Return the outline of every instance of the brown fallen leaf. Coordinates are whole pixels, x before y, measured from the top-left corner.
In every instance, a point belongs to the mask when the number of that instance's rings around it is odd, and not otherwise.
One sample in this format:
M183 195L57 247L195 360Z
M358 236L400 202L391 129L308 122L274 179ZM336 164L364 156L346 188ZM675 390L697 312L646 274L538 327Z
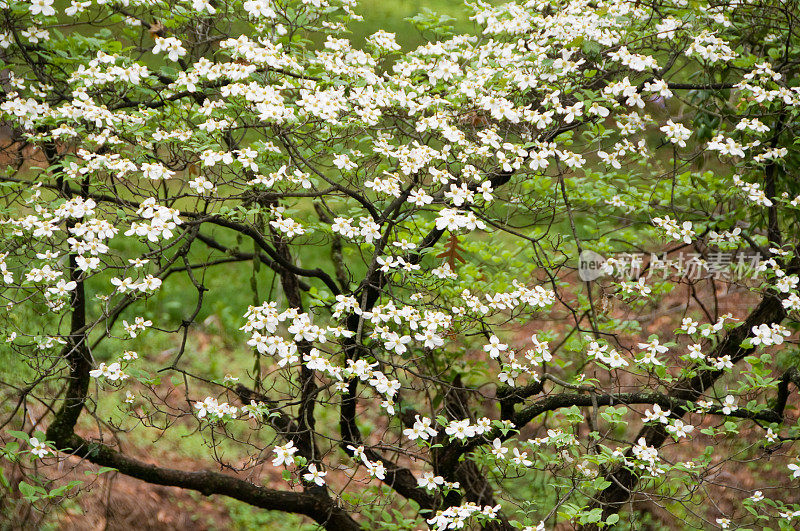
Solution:
M160 21L156 20L150 25L148 32L149 31L151 38L155 39L155 37L164 37L166 30L166 28Z

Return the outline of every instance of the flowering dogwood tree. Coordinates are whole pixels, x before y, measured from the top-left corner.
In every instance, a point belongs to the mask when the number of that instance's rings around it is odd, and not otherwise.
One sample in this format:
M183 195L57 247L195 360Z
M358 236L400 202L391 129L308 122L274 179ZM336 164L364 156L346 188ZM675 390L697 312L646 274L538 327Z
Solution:
M779 0L552 0L470 5L475 34L455 35L433 16L418 20L430 43L404 53L391 33L379 30L358 47L345 38L359 7L351 0L78 1L56 9L53 0L12 1L5 5L2 26L2 119L7 127L1 183L0 289L4 359L22 360L30 370L5 383L7 427L17 428L3 454L25 467L40 462L74 466L78 458L148 482L234 498L260 508L302 514L328 529L550 528L560 522L588 528L635 524L648 511L675 527L790 526L799 513L795 440L800 433L791 405L800 381L792 332L800 302L797 290L799 47L797 5ZM179 427L194 431L209 447L207 467L190 471L132 455L115 439L121 432ZM195 360L194 341L209 316L222 311L239 316L221 364L249 358L251 366L219 379ZM222 297L248 291L245 305L208 308L224 278ZM591 278L575 270L590 251L604 258ZM159 342L173 346L171 357L147 350ZM282 471L282 479L263 483L268 467ZM222 449L236 446L243 458L229 459ZM179 318L156 311L171 304Z

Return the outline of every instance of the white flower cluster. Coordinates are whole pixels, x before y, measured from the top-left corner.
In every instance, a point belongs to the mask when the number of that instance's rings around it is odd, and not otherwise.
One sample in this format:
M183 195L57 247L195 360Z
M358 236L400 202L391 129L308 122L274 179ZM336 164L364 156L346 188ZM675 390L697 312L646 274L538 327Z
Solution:
M267 40L256 42L252 40L245 35L240 35L237 39L230 38L220 42L220 48L224 50L230 50L234 59L244 59L246 62L256 66L260 65L284 69L291 71L302 71L302 67L297 62L295 58L283 51L282 44L275 44Z
M420 265L406 261L403 257L393 257L390 256L386 257L377 257L376 261L380 267L379 269L383 272L388 272L394 269L401 269L407 272L419 271L422 267Z
M134 63L127 67L118 66L116 62L120 59L117 54L110 55L98 50L97 57L85 65L81 64L70 76L70 81L75 82L79 81L87 88L118 82L129 83L135 85L139 85L151 75L147 66Z
M37 437L32 437L28 440L31 447L30 453L41 459L50 454L53 453L52 451L45 442L39 441Z
M276 455L272 462L273 466L289 466L295 464L294 454L298 451L298 449L291 440L288 443L282 446L277 446L272 450Z
M695 37L693 41L684 53L688 56L698 56L709 63L713 64L722 61L730 61L736 58L737 54L729 47L726 41L716 36L713 31L705 30Z
M474 518L478 520L490 520L495 518L500 509L500 505L492 506L481 506L471 502L462 505L450 507L444 510L437 511L435 516L426 521L433 530L460 529L465 527L470 519Z
M624 102L626 106L631 107L644 108L645 104L644 100L638 90L637 86L631 84L629 77L627 76L621 80L607 85L603 90L603 94L608 97L619 98L625 98Z
M76 196L67 200L51 213L37 206L35 214L30 214L18 219L10 218L3 221L12 227L12 232L21 235L29 231L35 238L49 238L61 231L60 224L67 221L69 235L66 239L70 253L75 254L75 262L78 269L85 272L99 269L101 262L100 255L108 254L109 250L106 240L113 238L119 230L107 221L96 217L96 204L93 199ZM45 302L52 311L58 311L63 308L69 294L78 286L75 280L63 280L63 272L56 270L49 264L45 264L40 267L34 266L24 274L26 281L34 283L46 283L51 284L44 289ZM53 263L60 258L60 253L49 249L44 252L35 254L38 259ZM5 282L13 282L13 275L8 270L4 260L0 259L0 271Z
M800 296L796 293L791 293L787 298L782 301L782 306L788 310L796 311L800 309ZM2 270L2 264L0 264L0 270Z
M101 363L97 369L90 371L90 376L94 378L103 377L110 381L124 380L128 378L128 375L122 371L120 362L114 362L108 365Z
M686 147L686 141L691 137L691 131L682 124L673 122L672 120L668 120L665 126L661 126L660 130L665 133L670 142L679 146L680 147Z
M241 330L251 333L251 337L246 344L255 348L259 353L278 356L278 366L283 367L299 361L297 342L326 342L328 332L338 336L351 336L351 332L334 328L323 329L313 324L309 315L290 308L283 312L277 312L277 303L272 302L259 306L251 306L245 314L247 321ZM337 382L335 388L341 392L347 392L347 381L354 377L368 383L380 394L387 398L382 405L393 415L393 399L400 387L400 381L389 378L381 372L374 369L378 363L370 363L362 359L356 361L347 360L347 367L336 366L316 348L311 348L303 357L303 361L309 369L315 370L325 373ZM408 340L402 339L395 333L385 331L387 348L402 353ZM281 322L291 321L286 331L294 336L292 342L274 334ZM352 300L341 296L337 311L342 312L346 308L354 308ZM364 315L380 322L389 319L381 313L365 313ZM386 307L377 307L380 311Z
M452 438L461 440L481 435L491 430L491 420L486 417L478 418L475 424L472 424L469 419L459 420L451 420L445 429L445 433Z
M781 87L775 90L768 90L763 87L742 82L736 85L736 87L750 92L754 101L762 104L770 102L782 100L788 104L796 104L798 96L797 87L793 87L789 89L785 87Z
M296 169L289 174L287 165L282 165L279 169L266 175L260 174L256 175L255 178L246 183L251 186L258 185L262 185L268 188L272 187L277 183L281 182L294 184L305 189L310 189L312 185L309 174L298 169ZM279 211L281 207L275 210ZM223 161L227 159L227 156Z
M773 203L771 199L767 197L763 190L760 189L760 185L757 183L750 183L743 181L739 176L735 175L733 177L734 186L735 185L743 190L747 193L749 199L757 204L767 207L771 207Z
M637 292L641 296L648 296L653 291L650 287L646 285L646 278L641 277L636 281L624 281L620 283L621 292L625 295L632 295ZM608 265L612 264L611 259L605 263Z
M515 289L514 291L491 294L485 294L486 303L468 290L462 291L461 297L465 304L468 311L485 316L492 310L498 311L511 310L518 308L522 303L534 308L545 308L551 306L555 301L555 293L551 290L546 289L541 286L535 286L531 288L524 286L515 279L512 283ZM455 313L464 313L462 309Z
M667 425L665 429L676 439L683 438L687 437L689 433L690 433L694 430L694 426L685 423L679 419L675 419L672 423Z
M456 232L462 229L466 229L470 231L477 229L485 229L486 225L482 220L478 219L475 213L471 211L461 211L456 209L444 208L439 211L436 221L436 228L439 230L447 230L451 232Z
M283 234L288 238L291 238L295 236L305 234L306 232L302 225L291 218L287 217L283 217L281 213L276 212L276 219L269 222L272 227Z
M664 365L657 357L658 354L662 354L667 352L668 348L660 343L658 338L652 338L648 343L639 343L638 347L645 350L641 354L641 356L637 358L637 363L645 365Z
M549 345L547 341L540 341L537 334L533 334L530 339L533 344L533 348L526 351L524 357L528 364L522 363L517 360L517 353L509 351L507 355L507 359L501 363L501 371L498 375L498 380L510 386L515 386L518 378L524 374L528 375L535 381L540 381L538 374L534 369L543 363L552 361L552 356L549 349ZM494 335L490 337L490 343L484 346L484 350L493 358L499 357L502 353L508 349L508 345L499 342L499 339Z
M123 320L123 329L129 334L131 338L135 338L140 331L144 331L148 327L152 326L152 320L145 320L142 316L138 316L134 318L134 323L129 323L125 320Z
M38 15L47 16L53 16L57 13L53 7L54 0L32 0L29 6L28 6L30 14L34 16Z
M197 417L201 419L207 419L211 422L226 420L228 418L235 419L238 412L238 407L231 406L226 402L220 404L216 398L210 396L205 398L202 402L195 402L194 407L198 410Z
M782 293L787 293L791 291L796 289L800 280L797 275L783 275L778 278L775 283L775 288Z
M648 445L644 437L641 437L631 449L634 460L625 458L626 465L635 467L647 471L654 476L663 474L663 471L659 465L660 459L657 448Z
M754 335L750 338L750 342L755 346L761 345L764 346L779 345L783 343L785 337L789 337L791 334L787 328L779 324L774 323L770 325L764 324L757 326L753 326L751 331Z
M377 305L369 312L363 312L356 306L354 312L366 319L375 327L370 337L374 339L380 338L384 343L385 348L398 354L404 353L408 349L404 346L411 342L411 337L407 335L401 336L387 327L392 323L396 325L406 324L416 340L422 343L425 348L437 348L445 344L439 332L439 328L445 330L452 324L452 317L443 312L428 310L422 313L412 306L406 305L399 308L391 301L385 304Z
M626 46L621 46L615 51L608 53L609 57L614 61L619 62L623 65L640 72L649 69L658 69L658 62L651 56L647 56L630 52Z
M741 228L737 227L730 231L717 232L712 230L708 232L709 240L709 245L714 245L726 247L730 244L738 244L741 240Z
M155 54L166 53L171 61L178 61L179 59L187 54L187 50L183 46L180 40L174 37L163 37L155 36L155 45L152 51Z
M4 283L9 284L13 283L14 281L13 273L10 271L8 269L5 259L7 255L5 252L0 255L0 277Z
M591 340L588 348L587 355L604 364L611 369L616 369L628 366L628 362L622 357L616 349L609 349L609 345L601 345L596 341Z
M714 136L708 143L706 147L709 151L718 151L721 155L741 157L745 157L745 150L758 144L760 142L756 141L751 145L744 145L734 140L733 138L727 137L721 133Z
M177 226L182 224L182 220L179 217L180 213L178 210L163 206L157 205L155 198L149 198L142 202L136 213L144 219L151 220L147 223L141 222L133 222L128 230L124 233L126 236L135 235L141 237L145 237L151 242L157 243L159 238L168 239L173 238L173 231Z
M344 238L351 239L361 238L368 243L381 239L381 226L370 217L362 217L359 218L359 228L357 229L352 226L354 220L350 218L336 217L331 227L332 231L339 234Z
M437 430L433 428L431 419L424 417L420 417L420 415L415 415L415 422L412 428L407 428L403 430L403 434L411 441L419 439L426 440L437 435Z
M668 236L676 240L681 240L686 244L691 244L693 238L695 234L692 222L688 221L685 221L679 226L677 221L671 219L669 215L662 218L653 218L653 224L665 231Z
M402 48L396 42L396 36L394 33L390 33L383 30L379 30L368 37L367 41L378 50L382 52L393 52L398 51Z
M146 275L143 279L137 281L130 277L121 278L115 277L111 278L111 284L115 285L117 293L126 293L136 291L144 293L152 293L160 287L162 283L161 279L152 275Z
M441 476L436 475L431 472L424 472L422 476L417 481L418 487L424 488L427 490L435 491L443 487L447 489L459 489L460 485L459 482L448 482Z
M367 456L363 446L355 447L351 445L346 446L353 454L354 458L365 466L370 477L373 477L382 480L386 479L386 467L382 461L371 461Z
M662 424L668 424L671 411L669 410L664 410L657 404L653 404L653 410L647 409L645 412L645 417L643 418L643 422L647 423L656 421Z

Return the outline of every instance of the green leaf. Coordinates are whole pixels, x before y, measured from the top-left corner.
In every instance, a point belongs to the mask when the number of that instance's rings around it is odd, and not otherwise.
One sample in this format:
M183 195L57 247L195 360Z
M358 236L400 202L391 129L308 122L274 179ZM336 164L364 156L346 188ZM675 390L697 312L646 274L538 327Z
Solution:
M29 484L24 481L21 481L18 487L20 492L26 499L30 501L36 501L39 497L37 494L37 489L33 486Z

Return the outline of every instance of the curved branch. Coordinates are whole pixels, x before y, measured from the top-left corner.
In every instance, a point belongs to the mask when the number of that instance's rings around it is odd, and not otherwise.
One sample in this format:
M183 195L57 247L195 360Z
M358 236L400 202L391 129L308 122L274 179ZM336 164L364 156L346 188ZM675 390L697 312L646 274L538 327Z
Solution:
M348 514L328 497L308 492L281 491L259 486L244 480L213 471L186 471L157 466L130 458L104 444L94 441L88 441L71 432L63 433L48 429L47 435L55 444L58 449L86 459L95 464L113 468L126 475L149 483L195 490L206 496L217 494L224 495L264 509L301 514L309 517L329 530L358 530L362 527Z

